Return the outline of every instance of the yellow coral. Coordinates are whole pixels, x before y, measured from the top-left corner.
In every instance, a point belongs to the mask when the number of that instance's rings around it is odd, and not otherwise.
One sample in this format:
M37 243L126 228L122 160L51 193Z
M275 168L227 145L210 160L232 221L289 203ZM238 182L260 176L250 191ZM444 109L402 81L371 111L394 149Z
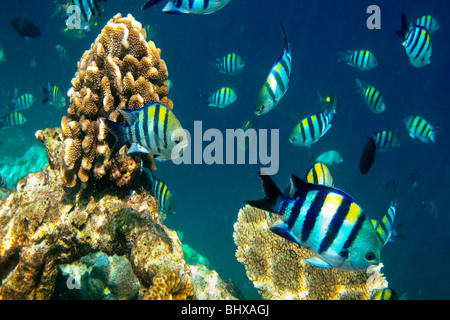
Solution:
M352 272L339 270L334 268L330 269L319 268L304 261L314 256L312 252L271 232L269 228L280 217L272 215L265 211L247 205L239 211L237 222L234 225L234 240L237 247L236 258L245 266L247 275L264 299L369 299L376 290L387 287L387 282L378 268L372 268L366 272Z
M89 50L84 52L78 64L78 70L71 82L72 86L68 93L70 100L70 105L68 109L68 116L64 116L61 123L65 148L63 149L64 164L61 168L66 187L74 187L79 180L84 188L88 186L89 178L93 176L98 179L110 173L114 181L131 183L134 175L128 172L121 180L117 178L118 171L110 172L111 166L109 162L109 147L105 131L99 128L98 117L106 117L113 121L125 122L116 109L124 108L138 109L153 101L160 101L172 110L173 102L167 97L168 91L167 81L168 73L165 62L160 57L161 52L152 41L147 42L145 38L146 33L141 24L130 15L122 17L120 13L112 18L103 29ZM128 157L124 157L125 162L130 161ZM152 162L151 156L148 161Z

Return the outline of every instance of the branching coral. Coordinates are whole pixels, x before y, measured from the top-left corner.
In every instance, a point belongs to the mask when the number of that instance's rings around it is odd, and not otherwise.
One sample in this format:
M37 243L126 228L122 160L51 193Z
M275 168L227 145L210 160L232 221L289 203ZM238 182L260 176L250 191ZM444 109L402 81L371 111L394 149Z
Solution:
M387 287L387 282L378 268L372 268L366 272L353 272L321 268L308 264L305 260L315 256L310 251L271 232L268 228L280 217L272 215L265 211L247 205L239 211L238 219L234 226L234 240L237 247L236 256L239 262L243 263L246 269L247 275L254 284L264 299L369 299L376 290Z
M99 125L98 117L108 118L113 121L124 122L117 109L123 108L138 109L153 101L159 101L172 110L173 104L167 96L169 90L167 81L168 73L165 62L160 58L161 52L152 41L146 42L146 31L130 14L123 18L119 13L108 22L89 50L84 52L78 64L78 70L72 80L72 87L69 91L70 103L68 110L68 115L62 118L61 125L63 135L62 139L64 144L62 169L64 184L68 187L75 187L79 181L82 187L86 187L91 177L101 178L109 173L113 174L112 181L121 186L130 184L135 171L139 170L139 165L131 170L129 164L132 160L129 156L124 157L125 164L115 164L112 168L109 159L110 153L106 130Z

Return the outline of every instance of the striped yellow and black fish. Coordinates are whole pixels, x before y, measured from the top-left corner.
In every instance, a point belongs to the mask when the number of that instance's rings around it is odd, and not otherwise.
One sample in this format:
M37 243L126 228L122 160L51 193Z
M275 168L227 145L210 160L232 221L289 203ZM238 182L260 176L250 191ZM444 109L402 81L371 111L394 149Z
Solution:
M70 0L68 4L68 9L76 8L73 14L68 17L66 24L69 29L79 29L89 31L91 26L94 25L104 10L103 6L101 4L102 1L105 2L108 0Z
M366 104L373 113L381 113L385 111L385 104L383 99L378 89L370 85L368 85L362 82L358 79L356 79L356 83L361 94Z
M60 111L65 111L65 108L67 103L66 98L62 93L58 86L48 83L46 88L42 86L41 85L42 97L41 103L44 104L48 102Z
M304 119L294 128L290 136L289 141L293 144L297 146L304 146L309 147L316 142L330 129L332 125L331 123L336 114L336 110L324 110L323 112L315 114Z
M223 108L227 107L233 103L237 100L237 98L236 94L232 88L227 87L223 87L214 92L210 92L207 94L202 94L202 95L206 102L209 107Z
M396 134L392 131L386 130L382 130L382 131L375 133L372 138L374 141L378 151L387 151L395 149L399 147L400 143Z
M394 196L392 200L385 216L379 221L372 219L372 223L377 234L378 240L381 247L385 246L388 242L393 240L391 238L394 232L394 221L397 210L397 193L394 184Z
M221 73L232 75L233 75L237 74L241 72L245 65L245 62L243 58L239 55L235 53L230 53L221 58L216 59L216 63L215 65L217 70Z
M188 144L187 136L180 123L172 111L162 104L158 102L154 102L138 110L118 109L129 126L125 126L104 118L100 118L100 121L115 138L115 143L112 148L110 158L112 158L121 148L124 144L131 143L128 154L135 153L140 153L153 154L156 160L164 160L175 159L181 156L183 150Z
M411 26L408 26L406 15L402 12L402 29L397 30L397 34L404 39L403 45L411 63L414 67L419 68L428 65L431 61L432 49L432 45L430 35L428 30L424 27L411 24Z
M1 118L0 119L0 129L11 128L22 125L27 121L26 117L19 112L13 112Z
M435 143L435 135L437 130L437 126L430 125L430 123L420 116L410 116L405 119L405 124L409 134L413 139L418 139L423 142L426 143L432 142Z
M305 176L304 181L306 181L309 183L328 186L332 187L334 183L333 180L332 176L328 168L325 164L318 162L311 166L311 167L308 171Z
M398 298L394 290L389 288L385 288L383 289L377 290L376 292L371 299L372 300L398 300Z
M35 103L36 99L33 94L29 93L24 93L26 94L23 94L16 99L12 101L14 111L18 111L25 110L29 108Z
M223 8L227 4L232 0L169 0L168 2L162 10L164 12L170 14L197 14L201 15L210 14L215 12ZM153 6L162 1L163 0L147 0L141 8L143 10L147 9Z
M348 65L363 71L369 71L375 68L378 64L377 60L374 54L368 50L357 50L353 51L348 49L347 53L340 52L338 62L346 62Z
M426 15L416 19L415 23L417 26L421 26L427 29L430 35L436 31L440 28L440 26L438 22L433 16L429 15Z
M306 261L316 266L328 268L332 267L344 270L364 270L373 265L378 265L380 261L380 247L375 229L359 204L348 194L338 189L326 186L307 183L291 174L291 188L289 197L282 194L268 174L260 173L263 184L264 199L260 200L247 201L251 206L281 215L283 217L273 224L270 230L288 240L299 244L315 253L317 256Z
M176 214L176 208L174 198L172 193L167 186L163 181L155 177L151 171L147 168L143 168L143 171L149 176L152 187L152 195L157 199L158 203L159 211L168 214Z
M292 59L289 43L283 26L280 24L284 39L284 51L282 55L275 63L272 67L270 72L265 81L258 95L255 105L254 113L259 116L267 113L277 106L287 91L288 89L291 71Z

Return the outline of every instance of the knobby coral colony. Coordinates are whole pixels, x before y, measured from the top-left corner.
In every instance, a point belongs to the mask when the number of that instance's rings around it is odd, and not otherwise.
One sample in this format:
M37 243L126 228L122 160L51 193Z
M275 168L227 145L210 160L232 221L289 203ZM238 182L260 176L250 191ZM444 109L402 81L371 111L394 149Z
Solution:
M119 13L108 22L89 50L84 52L78 64L78 70L72 80L72 87L69 91L70 103L67 116L63 117L61 123L64 145L62 157L63 161L62 172L65 186L72 188L80 181L82 188L86 188L90 181L108 176L117 186L129 186L140 169L140 158L122 154L109 160L111 139L104 127L99 125L99 118L104 117L115 122L126 124L118 109L139 109L151 102L158 101L172 109L174 104L167 96L169 91L167 82L168 72L165 62L160 58L161 50L151 41L146 42L146 30L130 15L124 18ZM156 169L151 155L142 157L147 167Z
M239 211L237 222L234 225L234 240L237 247L236 257L245 267L248 276L260 293L263 299L370 299L379 290L387 287L387 282L380 271L381 265L373 267L365 271L355 272L339 270L335 268L330 269L313 266L305 261L315 255L310 251L273 233L269 229L280 217L274 214L247 205Z
M141 163L140 159L124 155L109 159L109 144L105 130L99 127L98 117L105 117L111 120L124 123L118 108L137 109L152 101L159 101L172 110L172 102L167 97L167 68L153 42L145 42L146 32L130 14L125 19L118 13L106 25L89 50L83 54L69 93L71 101L67 116L63 116L61 128L40 130L36 134L37 139L45 144L49 165L39 172L29 174L19 182L15 190L0 204L0 299L52 299L60 264L69 264L91 253L101 251L110 256L116 254L127 258L142 288L139 298L180 299L192 299L213 296L234 299L214 272L188 265L184 259L182 246L176 232L169 229L162 223L163 216L159 214L157 200L132 177L139 171ZM81 191L94 190L90 197L86 196L87 192L70 192L81 185ZM99 188L99 183L91 183L93 181L108 181ZM147 164L152 165L153 159L148 159ZM128 190L117 186L129 186ZM129 192L132 187L136 192ZM94 185L96 189L87 188Z

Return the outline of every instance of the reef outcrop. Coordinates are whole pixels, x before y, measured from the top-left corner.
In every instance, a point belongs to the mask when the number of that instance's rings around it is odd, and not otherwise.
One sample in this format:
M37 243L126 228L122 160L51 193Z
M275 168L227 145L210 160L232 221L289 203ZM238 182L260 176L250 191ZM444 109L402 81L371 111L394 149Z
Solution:
M234 240L237 247L236 257L245 267L247 275L264 299L309 299L313 300L324 299L370 299L377 290L388 287L388 283L380 271L381 265L362 272L356 272L342 271L334 268L330 269L320 268L309 264L305 260L315 256L312 252L271 232L269 228L279 217L262 210L247 205L239 211L237 222L234 225Z
M98 179L109 175L112 181L119 186L130 185L135 172L141 167L134 162L140 162L130 156L124 156L117 161L109 161L110 149L106 129L99 125L99 118L104 117L116 122L126 124L118 110L122 108L133 109L138 109L153 101L158 101L166 105L169 109L173 109L173 103L167 96L169 91L167 79L168 75L167 66L161 57L161 50L151 41L146 41L146 32L142 25L129 14L125 18L119 13L109 21L91 46L89 50L85 51L78 63L78 70L71 82L72 86L68 93L70 100L70 105L61 122L63 146L61 169L65 186L72 188L79 185L85 189L93 178ZM148 156L148 161L152 163L152 157ZM146 165L152 169L153 164Z

